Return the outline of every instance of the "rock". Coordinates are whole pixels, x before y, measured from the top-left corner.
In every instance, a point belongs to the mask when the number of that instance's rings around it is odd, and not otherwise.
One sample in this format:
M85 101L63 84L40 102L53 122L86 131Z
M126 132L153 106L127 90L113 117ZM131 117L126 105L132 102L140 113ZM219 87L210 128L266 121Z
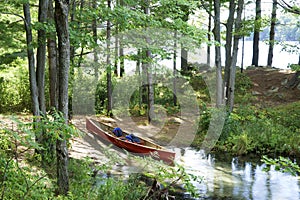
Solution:
M282 87L283 86L287 85L288 81L288 78L284 78L281 82Z
M252 91L252 95L257 96L263 94L257 91Z
M300 90L300 82L297 86L297 89Z
M270 89L266 92L271 94L274 93L275 93L279 91L279 87L272 86L271 89Z
M279 91L279 87L272 86L271 89L270 89L267 91L263 93L267 96L272 96L273 94L278 92Z
M284 94L280 93L279 93L275 95L277 98L284 100Z

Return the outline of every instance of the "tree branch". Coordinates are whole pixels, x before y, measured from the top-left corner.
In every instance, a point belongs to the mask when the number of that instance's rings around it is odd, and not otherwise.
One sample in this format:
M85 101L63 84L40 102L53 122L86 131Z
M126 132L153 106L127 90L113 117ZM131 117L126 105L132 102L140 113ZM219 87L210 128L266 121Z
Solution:
M278 5L288 12L293 13L299 15L300 15L300 8L295 6L292 6L289 4L284 0L279 0Z

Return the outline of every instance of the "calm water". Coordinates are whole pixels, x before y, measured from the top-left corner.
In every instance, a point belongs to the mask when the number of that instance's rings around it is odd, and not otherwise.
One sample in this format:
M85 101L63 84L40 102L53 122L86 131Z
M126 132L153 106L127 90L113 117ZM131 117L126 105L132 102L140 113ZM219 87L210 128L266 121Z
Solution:
M202 183L195 183L198 189L202 199L230 199L263 200L296 200L300 199L300 181L299 177L294 177L290 175L275 171L273 167L270 172L266 172L262 171L264 165L246 161L241 161L237 158L232 158L228 160L224 155L210 155L206 156L202 151L197 151L189 148L182 150L178 149L176 150L181 156L178 161L185 166L188 171L196 175L205 177Z

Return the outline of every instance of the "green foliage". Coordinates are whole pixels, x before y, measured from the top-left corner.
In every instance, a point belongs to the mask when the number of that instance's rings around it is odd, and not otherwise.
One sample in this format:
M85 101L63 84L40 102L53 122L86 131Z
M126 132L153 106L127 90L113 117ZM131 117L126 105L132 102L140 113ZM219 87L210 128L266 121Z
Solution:
M214 149L217 151L226 151L237 155L241 155L250 153L263 154L300 155L300 150L299 146L300 138L299 134L300 126L298 118L300 111L299 102L285 106L282 106L274 108L270 108L265 110L259 110L253 106L241 106L228 115L226 118L222 133L217 144ZM197 145L201 142L201 138L203 139L209 126L211 116L212 108L207 108L204 106L202 110L199 125Z
M4 70L0 72L0 102L1 100L0 109L0 113L10 112L14 111L15 112L20 112L24 111L29 110L31 109L30 88L29 89L28 73L27 69L23 66L22 65L15 68ZM23 62L23 61L18 60L18 61Z
M124 182L114 178L108 178L102 185L101 183L98 192L97 190L98 196L98 198L100 198L104 200L116 200L123 199L134 200L139 199L144 196L145 196L146 192L147 192L145 183L139 181L139 175L132 174L125 182L124 180Z
M290 64L289 66L292 70L296 71L300 71L300 65L296 64Z
M11 199L15 198L20 199L44 199L47 197L51 197L51 191L47 188L53 184L48 179L45 171L30 165L26 159L32 152L33 149L40 149L40 146L36 143L34 138L31 132L23 132L19 130L18 132L12 131L8 129L1 129L0 132L1 136L1 140L0 161L0 191L1 199Z
M266 165L266 168L265 166L264 171L269 171L271 166L275 166L275 170L291 174L294 176L298 176L296 175L300 173L300 167L297 163L292 161L288 158L287 158L280 156L279 158L273 159L266 156L263 156L262 159L262 163L263 161Z
M96 164L90 159L70 159L69 164L70 190L67 196L55 196L56 184L56 178L52 174L55 170L55 163L41 168L38 160L34 153L35 149L42 149L42 146L35 141L34 132L29 129L33 123L24 123L16 118L17 125L17 132L7 129L1 129L0 134L1 138L0 145L0 191L1 199L11 199L15 198L20 199L75 199L116 199L114 200L125 199L134 200L144 198L150 186L142 179L140 173L132 174L127 178L116 176L110 176L107 172L111 170L116 163L124 164L118 154L109 149L103 149L104 154L109 158L107 163L101 164ZM150 158L141 158L128 155L130 159L134 159L136 164L140 163L141 167L145 166L145 171L148 171L147 175L151 180L155 178L164 186L162 190L171 190L178 184L184 184L186 191L196 196L197 191L192 182L203 180L187 173L183 167L178 165L171 167L165 165ZM72 132L57 115L56 118L58 122L54 122L50 119L45 118L45 120L36 125L53 132L54 137L59 138L56 133L60 128Z

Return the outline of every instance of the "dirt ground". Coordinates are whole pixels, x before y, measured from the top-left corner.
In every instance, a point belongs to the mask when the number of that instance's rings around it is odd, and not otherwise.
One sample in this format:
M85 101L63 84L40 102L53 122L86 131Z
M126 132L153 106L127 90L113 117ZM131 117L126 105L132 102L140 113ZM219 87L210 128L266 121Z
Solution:
M274 106L294 102L300 100L300 86L293 88L288 88L287 83L295 73L290 70L283 70L271 68L255 68L251 69L245 70L245 73L249 76L253 83L252 94L256 97L254 103L262 107Z

